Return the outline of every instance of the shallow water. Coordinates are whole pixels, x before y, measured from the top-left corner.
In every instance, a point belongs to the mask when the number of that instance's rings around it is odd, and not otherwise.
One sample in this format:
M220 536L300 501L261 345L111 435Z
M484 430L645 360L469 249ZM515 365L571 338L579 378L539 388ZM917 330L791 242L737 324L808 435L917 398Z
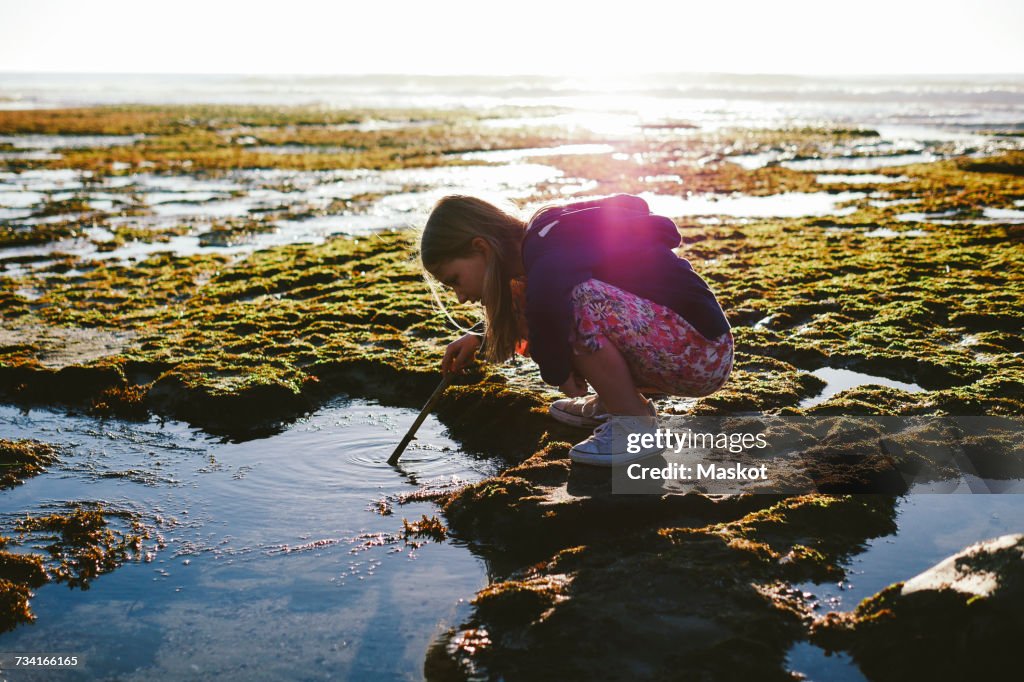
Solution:
M869 540L863 551L851 558L845 565L847 576L841 583L807 583L794 586L812 594L820 604L818 611L851 611L862 601L895 582L909 579L974 543L1006 534L1024 532L1024 497L1020 494L971 494L966 492L949 494L918 492L929 488L921 485L899 500L897 508L898 529L895 534Z
M928 163L940 160L944 157L928 152L892 155L866 156L846 156L818 159L805 159L781 162L780 165L793 170L810 171L865 170L906 165L917 163Z
M26 134L24 135L0 135L0 144L8 144L16 149L39 150L99 148L131 145L144 138L144 135L86 135Z
M815 406L844 391L858 386L869 385L877 385L894 388L913 393L924 392L924 388L916 384L901 382L879 376L843 369L824 367L810 372L815 376L825 382L825 386L819 394L802 400L799 404L799 408L807 408Z
M896 215L896 219L905 222L926 222L936 224L954 225L961 224L985 224L1004 223L1017 224L1024 223L1024 210L1006 209L982 207L982 218L955 218L957 211L953 210L935 213L909 212Z
M927 236L927 232L919 229L903 230L898 231L890 228L876 228L864 232L863 236L867 237L882 238L907 238Z
M442 167L377 171L368 170L311 172L263 170L230 172L223 179L201 179L186 175L166 176L143 174L104 178L98 192L84 190L92 174L72 171L35 171L0 174L0 218L21 219L23 224L44 222L47 218L30 217L31 211L42 207L47 200L72 198L71 190L81 190L93 208L111 212L108 223L157 231L185 223L193 227L191 234L172 236L168 242L132 242L108 251L99 251L96 244L86 239L67 239L33 247L32 254L45 255L56 252L104 260L128 261L160 252L188 255L212 249L222 252L249 252L266 247L299 242L318 243L335 234L360 235L386 229L402 229L422 224L435 201L444 195L455 193L525 199L542 183L553 183L572 193L588 188L580 179L564 177L560 170L540 164L515 162L502 165ZM266 219L269 230L247 235L232 246L204 245L199 237L219 220L230 218L254 218L272 211ZM360 195L371 196L362 205L341 211L325 212L333 200L351 199ZM133 205L152 214L139 216L118 216L121 205ZM0 259L29 255L22 247L0 248ZM28 269L8 263L8 273Z
M1003 150L1018 148L1019 144L1011 138L975 134L969 126L917 125L869 123L870 118L854 119L855 126L872 128L879 134L875 137L856 137L850 140L839 138L832 144L822 144L818 150L822 158L794 158L792 151L785 151L778 147L759 152L729 156L725 159L750 171L772 164L803 171L861 171L909 164L930 162L961 155L984 156L995 154ZM818 175L817 182L881 183L901 181L880 174L847 176L824 175Z
M640 194L648 203L653 212L673 217L717 215L754 218L773 217L794 217L849 214L855 211L855 207L838 208L838 204L864 198L864 193L846 192L834 194L824 193L805 193L793 192L766 196L730 196L710 195L676 196L648 193Z
M459 153L460 158L492 165L402 169L389 171L357 170L302 171L261 169L229 172L222 178L200 178L189 175L166 176L143 172L99 179L89 172L50 169L0 173L0 218L19 228L46 222L107 220L111 225L162 232L185 225L191 231L162 242L147 239L100 252L94 239L53 241L33 252L44 256L59 251L74 256L125 262L160 252L188 255L211 249L244 252L295 242L319 243L333 234L362 235L384 229L404 229L422 224L436 199L456 192L513 201L528 199L540 186L566 198L595 188L595 181L565 176L561 170L544 164L544 156L571 154L605 154L614 150L609 144L569 144L540 148ZM863 170L912 162L937 160L953 152L975 154L1020 146L1017 139L975 134L968 126L896 124L891 116L877 128L880 136L841 141L820 151L827 158L787 160L782 149L727 158L750 169L773 163L806 171ZM779 123L776 110L769 119L759 119L735 101L727 111L702 100L676 109L665 101L644 99L653 108L628 113L617 97L585 97L574 101L575 110L551 116L504 117L486 121L486 125L513 127L549 123L627 138L668 139L734 125L761 127ZM865 197L860 193L790 193L764 197L691 195L677 176L651 176L648 182L679 182L679 194L644 194L654 211L675 217L720 215L741 218L794 217L852 214L857 208L840 204ZM12 145L31 150L130 144L140 136L25 136L9 136ZM201 241L200 235L224 221L259 221L267 230L250 230L227 243ZM833 175L818 173L818 182L879 183L903 180L878 174ZM1024 211L986 208L984 217L973 222L1024 222ZM50 202L70 199L87 200L92 211L85 214L55 213ZM6 263L6 273L23 273L47 265ZM0 260L25 254L11 247L0 249ZM929 220L936 216L903 213L901 220ZM142 215L118 215L125 208ZM868 126L870 117L858 122Z
M555 147L481 151L461 153L457 154L460 159L500 163L505 163L533 157L539 157L561 155L586 155L611 153L615 149L611 146L606 144L575 144L573 145L563 145Z
M835 184L839 183L852 184L885 184L903 182L909 180L909 176L892 176L877 174L821 174L816 176L816 181L820 184Z
M487 566L457 542L430 542L414 548L397 536L402 520L439 513L432 503L393 504L393 515L380 515L377 505L425 484L440 490L498 472L498 462L461 453L436 421L428 418L396 471L383 463L414 417L414 412L360 401L338 400L275 436L245 443L225 443L176 422L135 423L67 416L58 412L0 407L0 431L6 438L33 437L63 446L62 460L43 474L0 494L0 526L7 535L17 516L63 508L68 501L101 502L107 509L134 512L155 535L144 543L153 560L131 562L97 579L87 592L50 584L38 589L31 603L39 622L0 636L1 651L65 653L82 656L86 666L77 673L60 672L60 679L257 679L420 679L426 648L446 627L459 625L470 613L469 599L488 582ZM868 541L846 561L847 579L838 584L796 584L823 611L847 610L892 582L909 578L972 542L1024 529L1024 495L940 495L912 493L898 501L897 533ZM827 657L818 647L802 641L790 650L787 666L813 680L862 680L862 675L846 655ZM55 679L52 673L18 679ZM155 550L157 535L168 545ZM876 382L889 380L852 373Z
M412 492L423 483L442 490L495 473L497 463L461 453L435 420L427 419L396 470L384 462L416 415L415 411L340 399L275 436L245 443L223 443L179 423L102 421L38 409L26 413L0 406L0 431L6 438L33 437L66 447L60 462L21 486L0 494L0 523L8 535L16 517L63 507L66 501L102 502L107 509L134 511L168 546L156 551L154 538L144 543L154 560L131 562L97 579L86 592L48 583L37 590L31 605L39 621L0 636L0 651L78 654L87 662L80 674L60 672L60 679L88 679L100 675L128 679L419 679L427 646L444 627L458 625L469 612L467 602L487 581L486 565L457 542L428 542L417 548L398 537L403 517L414 520L439 513L429 501L394 506L390 516L374 510L385 497Z

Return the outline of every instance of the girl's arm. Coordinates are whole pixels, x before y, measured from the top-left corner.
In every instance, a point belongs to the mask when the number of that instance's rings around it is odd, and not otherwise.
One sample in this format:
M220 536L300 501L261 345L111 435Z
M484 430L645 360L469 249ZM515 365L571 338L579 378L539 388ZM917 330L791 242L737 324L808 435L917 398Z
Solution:
M575 286L590 277L590 270L585 263L568 264L563 256L557 252L545 253L531 264L528 274L528 284L526 308L531 356L538 364L543 380L550 385L564 387L572 373L569 337L573 321L571 293Z

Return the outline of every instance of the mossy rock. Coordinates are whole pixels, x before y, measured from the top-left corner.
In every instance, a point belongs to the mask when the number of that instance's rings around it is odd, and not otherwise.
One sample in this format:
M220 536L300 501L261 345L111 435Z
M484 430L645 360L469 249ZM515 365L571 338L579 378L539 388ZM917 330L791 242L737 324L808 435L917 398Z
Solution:
M911 678L949 680L972 678L1006 679L1020 666L1016 649L1024 622L1024 534L1004 536L972 545L913 578L893 585L865 600L850 614L829 614L815 623L814 639L829 649L849 651L871 680L899 680Z

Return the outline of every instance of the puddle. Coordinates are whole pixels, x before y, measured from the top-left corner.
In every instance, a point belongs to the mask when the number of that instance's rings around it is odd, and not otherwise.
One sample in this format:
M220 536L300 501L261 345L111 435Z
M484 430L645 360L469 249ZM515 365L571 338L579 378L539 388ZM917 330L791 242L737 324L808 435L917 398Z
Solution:
M144 138L144 135L44 135L28 134L26 135L0 135L0 144L7 144L16 149L43 150L101 148L131 145Z
M457 193L506 198L529 197L539 183L556 183L564 194L582 191L593 185L566 177L558 170L541 164L511 163L505 165L444 167L382 171L319 171L315 172L264 170L231 172L223 179L200 179L189 176L130 175L103 179L101 198L91 202L94 209L114 211L133 197L149 206L152 216L108 216L109 225L157 229L172 227L183 222L193 225L193 234L172 236L167 242L133 242L103 253L89 240L70 239L37 246L32 256L61 252L81 257L125 261L160 252L188 255L212 248L236 253L296 242L319 242L334 234L362 235L379 230L406 228L422 224L436 200L447 194ZM53 196L53 192L81 189L89 175L65 171L32 171L0 174L4 187L0 203L18 204L0 208L0 219L28 219L31 213L28 207ZM241 243L230 246L213 245L199 239L215 219L251 217L270 211L281 212L266 222L269 230L248 235ZM354 211L315 215L336 200L362 196L370 196ZM26 254L14 247L0 249L0 260ZM6 273L31 269L8 263ZM54 217L53 221L84 217L67 214ZM288 213L313 214L306 217L289 217Z
M1024 223L1024 210L989 208L982 208L982 218L960 218L954 219L950 217L959 214L956 210L934 213L910 212L896 215L896 219L905 222L924 222L950 225L961 224Z
M778 159L780 153L772 151L768 152L753 154L731 156L727 156L724 160L738 165L747 170L755 170L764 167Z
M832 193L798 193L794 192L760 197L740 196L699 195L684 197L647 193L640 194L648 203L653 212L672 217L711 215L758 218L767 217L793 217L835 215L847 215L855 212L856 207L838 208L838 204L864 198L865 194L856 192Z
M417 120L413 121L399 120L373 119L367 119L363 121L352 123L335 124L324 127L329 129L344 130L353 130L367 132L386 130L392 130L408 128L425 127L435 125L439 122L435 120Z
M456 155L461 159L468 160L502 163L517 161L528 158L561 155L589 155L610 153L615 150L612 146L605 144L575 144L546 148L536 148L469 152Z
M862 600L875 594L894 582L910 579L971 544L1021 530L1024 526L1024 498L1017 494L970 494L968 489L959 490L962 494L927 494L928 486L917 485L897 502L897 533L867 541L863 550L844 563L846 578L838 583L817 584L812 582L793 585L811 599L817 614L822 615L830 611L852 611ZM810 682L850 681L860 682L866 679L848 655L842 652L829 656L820 648L808 642L798 642L788 652L787 669L804 674ZM1022 482L1017 480L1015 492L1024 493Z
M31 150L32 151L12 152L0 152L0 160L19 160L48 161L59 160L63 158L61 154L43 151Z
M203 203L182 202L182 203L170 201L153 205L151 210L155 215L166 218L172 217L179 218L189 217L206 218L240 217L247 215L252 209L254 204L250 201L238 200L229 200L225 201L210 201Z
M987 219L995 222L1024 223L1024 210L1003 209L995 208L983 208L983 216Z
M133 511L168 544L149 562L131 562L97 579L87 592L44 584L31 602L39 621L0 636L4 651L49 651L81 655L87 663L81 674L62 673L61 679L248 679L269 676L285 679L395 679L420 678L426 649L442 628L459 624L468 614L468 600L487 583L486 567L463 546L451 541L410 545L396 535L405 519L436 515L439 509L429 501L392 506L392 515L378 513L387 497L409 493L422 484L444 490L497 472L496 463L462 454L432 417L424 423L397 470L384 463L417 413L358 401L337 401L275 436L245 443L223 443L179 423L102 421L47 411L0 407L0 429L7 438L35 437L67 448L61 460L46 473L0 495L0 521L8 535L16 518L74 500L101 501L106 508ZM153 551L156 539L149 539L143 549Z
M139 174L104 178L104 185L111 187L124 187L132 184L150 191L173 193L202 192L225 193L246 189L246 183L235 181L235 177L248 179L253 178L259 179L262 175L258 172L243 172L234 173L223 179L201 179L188 175L165 175Z
M863 233L864 237L881 238L907 238L928 236L925 230L915 229L898 231L890 228L877 228Z
M31 213L27 216L16 220L21 225L39 225L78 221L95 214L87 212L76 212L74 213L59 213L40 216L32 215Z
M281 144L283 145L263 146L250 146L249 150L254 152L280 155L297 154L338 154L353 153L361 150L351 147L327 146L321 146L294 144Z
M852 184L882 184L904 182L910 179L908 176L892 176L877 174L821 174L816 176L816 181L820 184L835 184L839 183Z
M85 229L85 232L88 238L94 241L107 242L115 240L116 236L114 233L103 227L94 226Z
M21 189L38 192L81 189L84 185L84 180L90 179L93 174L89 171L81 171L70 169L38 169L23 171L19 173L0 171L0 182L18 185Z
M153 206L170 203L201 203L208 202L213 200L226 198L225 194L217 193L206 191L187 190L177 191L149 192L141 195L141 198L145 204Z
M262 245L284 244L298 242L320 243L331 235L364 235L386 229L399 229L414 226L409 219L400 219L387 215L329 215L299 220L279 220L274 223L279 229L277 233L272 235L261 234L254 238Z
M928 152L908 154L885 156L847 156L819 159L805 159L789 161L782 161L779 165L793 170L808 171L865 170L919 163L928 163L940 160L944 157Z
M786 669L794 673L799 673L806 682L867 682L867 678L860 671L849 655L844 652L838 652L830 655L823 649L807 641L801 641L793 645L787 653L786 662Z
M923 388L916 384L900 382L886 378L848 370L825 367L815 370L810 373L827 383L819 395L807 398L801 401L798 406L802 408L809 408L824 402L833 396L852 388L864 385L880 385L913 393L926 392Z
M940 219L957 214L956 209L938 213L930 213L912 212L899 214L895 216L897 220L908 222L935 222L936 219ZM957 222L948 220L944 222Z
M877 125L873 127L878 133L881 140L889 141L897 144L911 142L922 144L941 142L956 142L966 145L982 146L991 143L991 137L983 135L978 135L969 131L933 126L909 125Z
M852 611L862 600L875 594L894 582L911 578L971 544L1010 533L1020 532L1024 525L1024 498L1017 494L970 494L966 488L954 494L928 494L929 486L919 484L897 502L897 533L867 541L863 550L844 564L848 576L842 582L818 584L810 582L793 586L804 592L810 592L820 605L815 611L822 614L828 611ZM1018 481L1016 491L1022 490Z
M871 206L880 208L888 206L901 205L908 205L920 203L921 199L875 199L868 202Z
M0 220L14 220L28 217L32 214L30 210L5 208L4 208L0 208Z
M503 117L481 121L480 125L493 128L518 128L555 126L564 127L571 131L581 129L600 135L627 136L637 133L641 126L640 117L635 113L618 113L610 111L582 110L561 114L541 116Z

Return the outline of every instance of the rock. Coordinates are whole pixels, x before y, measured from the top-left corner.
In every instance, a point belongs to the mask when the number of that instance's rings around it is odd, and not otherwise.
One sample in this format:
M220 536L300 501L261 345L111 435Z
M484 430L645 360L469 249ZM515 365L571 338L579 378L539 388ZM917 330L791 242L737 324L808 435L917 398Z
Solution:
M812 630L814 638L826 648L848 650L871 680L922 679L1007 679L1019 665L1017 647L1024 629L1024 534L1012 534L974 544L905 582L895 584L863 602L850 614L831 613L817 622Z

